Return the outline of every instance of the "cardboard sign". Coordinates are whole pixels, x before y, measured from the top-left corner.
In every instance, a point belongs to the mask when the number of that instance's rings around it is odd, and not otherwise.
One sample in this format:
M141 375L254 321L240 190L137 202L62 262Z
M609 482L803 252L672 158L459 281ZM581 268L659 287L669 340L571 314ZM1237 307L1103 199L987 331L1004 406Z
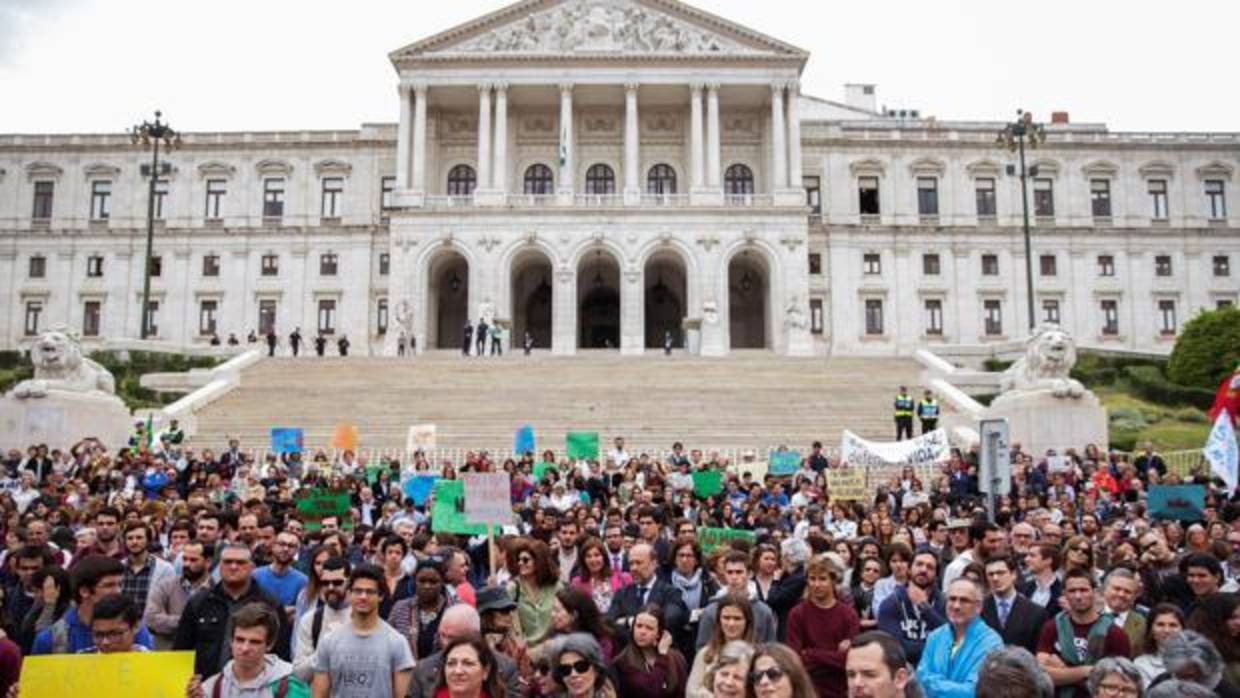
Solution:
M843 462L856 467L864 467L890 465L911 465L916 466L944 461L950 457L950 446L945 429L937 429L913 439L896 442L876 442L863 439L850 431L844 430L841 442L841 452Z
M698 529L697 539L703 553L708 554L719 548L728 547L731 540L745 540L752 544L756 541L756 535L753 531L727 528L710 528L702 527Z
M405 480L402 484L402 490L406 496L412 499L417 506L423 506L429 498L433 490L435 485L441 478L437 475L431 475L419 474Z
M532 473L535 481L540 481L548 471L554 471L558 472L558 467L553 463L540 461L534 464Z
M321 520L326 517L335 516L340 517L341 528L351 528L350 513L351 504L349 494L345 492L335 492L327 490L315 490L296 499L295 504L298 512L303 516L306 530L318 530L321 526Z
M826 470L828 493L833 501L857 501L867 499L866 472L862 468L834 468Z
M1153 518L1186 521L1200 521L1204 519L1204 513L1206 486L1202 485L1151 485L1148 492L1148 513Z
M536 448L535 441L535 434L532 425L526 424L517 430L514 439L513 453L517 455L534 452Z
M599 434L596 430L587 432L568 432L566 440L567 457L572 460L581 459L599 459Z
M300 453L304 451L304 432L302 428L284 427L272 427L270 432L271 436L271 451L277 454Z
M436 425L432 424L422 424L410 426L407 436L407 445L406 450L411 453L421 450L432 450L436 448Z
M346 423L340 423L335 426L330 443L330 447L334 449L354 451L357 449L359 438L358 426Z
M183 696L188 682L193 672L194 652L189 651L173 652L136 652L109 654L57 654L26 657L23 662L20 691L23 698L63 698L67 696L90 696L100 698L130 698L136 696Z
M738 476L743 478L744 474L748 473L752 476L752 481L760 484L764 482L765 478L768 473L769 467L768 463L765 461L743 462L743 461L735 465Z
M488 528L486 524L469 522L465 514L465 505L464 482L460 480L439 480L434 487L434 502L431 515L432 532L440 532L471 535L485 535Z
M799 452L795 451L771 451L769 455L769 474L777 476L786 476L793 475L799 470L801 459Z
M506 472L492 473L470 473L462 473L465 493L465 513L467 521L501 525L511 523L513 518L511 499L511 476Z
M1072 463L1070 459L1065 456L1059 455L1054 456L1048 456L1046 460L1049 473L1068 473L1072 468Z
M723 473L716 470L708 470L706 471L697 471L692 473L694 488L694 493L696 497L705 498L717 494L723 491Z

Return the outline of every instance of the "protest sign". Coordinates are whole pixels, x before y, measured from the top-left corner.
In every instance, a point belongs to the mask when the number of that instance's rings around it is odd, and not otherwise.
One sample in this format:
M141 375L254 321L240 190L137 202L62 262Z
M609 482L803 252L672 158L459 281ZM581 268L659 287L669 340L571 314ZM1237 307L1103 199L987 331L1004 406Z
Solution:
M379 478L379 474L384 470L387 469L387 465L381 464L373 465L369 464L365 467L365 473L367 481L372 486L376 484Z
M75 654L57 654L26 657L22 663L21 694L22 698L63 698L67 696L91 696L95 698L131 698L137 696L183 696L194 667L194 652L190 651L172 652L147 652Z
M465 514L465 505L464 482L460 480L440 480L434 486L434 502L431 515L432 532L441 532L472 535L485 535L488 528L486 524L469 522Z
M1185 521L1200 521L1204 519L1204 512L1206 488L1204 485L1150 485L1148 493L1148 511L1151 518Z
M705 498L719 493L723 491L723 473L716 470L694 471L692 475L694 486L694 494L699 497Z
M769 467L767 461L742 461L735 466L736 470L738 476L742 477L747 473L751 475L753 482L760 483L764 482L765 478L768 473Z
M464 484L465 498L465 516L468 521L490 524L507 524L512 522L513 516L511 493L511 476L506 472L492 473L470 473L463 473L461 477Z
M330 448L346 451L356 451L359 439L359 431L356 425L345 423L340 423L335 426L330 443Z
M440 480L440 476L427 474L418 474L406 479L402 484L402 489L406 496L412 498L416 506L423 506L431 494L436 483Z
M558 471L557 465L547 462L541 461L534 464L533 469L533 476L535 481L540 481L548 471Z
M581 432L568 432L566 439L567 455L568 459L599 459L599 435L597 431L583 431Z
M756 535L753 531L727 528L712 528L702 527L698 529L697 539L703 554L708 554L719 548L728 547L731 540L745 540L752 544L756 541Z
M786 476L793 475L799 470L801 458L798 451L771 451L769 455L769 474L776 476Z
M304 451L304 432L302 428L284 427L272 427L270 431L271 437L271 451L277 454L300 453Z
M517 455L535 452L535 434L532 425L526 424L519 428L515 434L513 452Z
M833 501L855 501L867 499L867 489L866 472L863 468L850 467L846 468L834 468L826 470L828 493Z
M335 516L340 517L341 528L351 528L351 522L349 516L351 504L349 494L345 492L335 492L327 490L314 490L295 499L295 505L299 513L303 516L306 530L318 530L321 526L321 520L326 517Z
M913 439L897 442L876 442L863 439L850 431L844 430L841 442L841 453L843 462L853 467L864 467L888 465L911 465L915 466L939 462L947 459L950 455L950 447L945 429L937 429Z
M436 446L436 425L432 424L422 424L420 425L414 425L409 428L407 436L407 452L415 452L421 450L433 450Z
M1049 473L1066 473L1072 469L1072 462L1065 456L1057 455L1055 456L1048 456L1046 460Z

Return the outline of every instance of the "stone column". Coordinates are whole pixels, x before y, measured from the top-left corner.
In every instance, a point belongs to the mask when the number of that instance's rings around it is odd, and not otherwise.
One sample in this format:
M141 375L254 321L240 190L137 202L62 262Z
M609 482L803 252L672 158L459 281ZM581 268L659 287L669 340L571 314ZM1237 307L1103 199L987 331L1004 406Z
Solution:
M719 83L710 83L708 87L706 128L707 134L706 184L713 192L721 189L721 151L720 128L719 99Z
M420 195L425 195L426 189L426 169L428 156L427 149L427 115L428 87L424 82L413 85L416 99L414 106L413 146L412 144L413 157L412 190Z
M771 86L772 102L772 122L771 127L773 159L772 185L770 189L771 193L787 188L787 160L786 125L784 110L783 92L784 88L782 84L775 84Z
M477 161L477 189L483 191L491 191L491 116L492 112L491 97L492 84L484 82L479 84L478 152Z
M703 143L702 120L702 96L703 84L694 82L691 86L690 118L691 144L690 156L691 190L698 190L704 187L705 183L703 179Z
M802 190L802 161L801 128L799 117L799 82L793 81L788 84L787 106L789 167L788 178L788 189Z
M620 350L622 355L641 355L644 351L645 335L643 323L644 295L643 282L643 272L639 269L627 269L621 266L619 277L621 302L621 325Z
M507 83L500 82L495 85L495 93L494 157L493 180L492 187L502 198L508 193L507 134L508 112Z
M639 141L640 135L638 108L638 85L635 81L625 85L625 128L624 157L625 181L624 198L626 205L635 205L640 203L641 192L639 174L640 163L639 152Z
M553 306L552 311L552 354L557 355L575 355L577 340L577 314L578 310L577 295L576 274L568 268L561 268L554 271L552 279Z
M573 113L573 83L561 83L560 88L561 99L560 120L560 167L557 190L562 199L566 199L570 204L574 190L574 179L575 175L574 162Z
M407 190L409 186L411 157L412 117L412 90L408 85L402 84L397 87L400 103L400 119L398 129L398 136L396 170L396 190Z

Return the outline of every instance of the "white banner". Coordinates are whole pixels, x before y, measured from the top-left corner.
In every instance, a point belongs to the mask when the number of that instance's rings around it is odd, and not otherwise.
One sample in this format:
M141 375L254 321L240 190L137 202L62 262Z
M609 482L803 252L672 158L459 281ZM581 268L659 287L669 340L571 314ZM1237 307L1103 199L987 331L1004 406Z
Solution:
M924 435L908 440L897 442L874 442L863 439L850 431L844 430L841 442L841 456L842 462L852 466L910 465L915 466L933 464L947 460L950 456L950 447L945 429L937 429Z
M1220 411L1203 450L1204 455L1211 465L1212 472L1226 483L1229 493L1236 490L1240 465L1240 456L1236 433L1232 424L1232 417L1225 408Z

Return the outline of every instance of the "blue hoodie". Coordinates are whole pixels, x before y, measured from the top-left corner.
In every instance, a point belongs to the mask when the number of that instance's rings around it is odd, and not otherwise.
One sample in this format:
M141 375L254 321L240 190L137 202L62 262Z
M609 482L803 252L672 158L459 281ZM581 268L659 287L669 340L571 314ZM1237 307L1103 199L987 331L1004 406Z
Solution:
M920 606L913 603L909 597L905 585L901 585L883 601L877 613L878 629L899 639L910 665L916 666L921 656L928 636L933 630L946 623L945 604L936 583L929 588L928 602Z

